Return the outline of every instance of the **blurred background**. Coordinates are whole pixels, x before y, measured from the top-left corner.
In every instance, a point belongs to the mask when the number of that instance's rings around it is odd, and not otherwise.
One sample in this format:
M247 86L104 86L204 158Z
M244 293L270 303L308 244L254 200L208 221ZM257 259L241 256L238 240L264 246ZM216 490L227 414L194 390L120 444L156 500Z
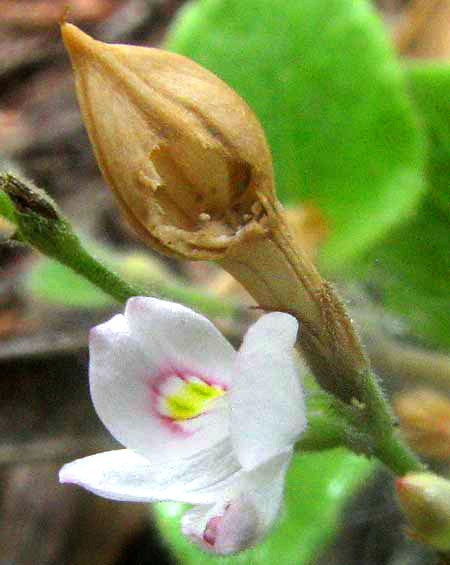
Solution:
M107 42L166 47L188 55L216 72L247 100L263 123L273 150L280 199L289 207L289 217L298 240L340 290L359 325L373 363L393 400L398 419L411 445L435 467L448 474L450 451L450 380L448 298L449 283L450 73L450 2L445 0L382 0L372 3L341 0L287 2L206 0L190 3L172 0L2 0L0 8L0 169L20 172L52 195L90 249L129 280L149 284L161 295L172 297L164 284L191 285L239 305L234 316L217 315L215 321L236 345L253 312L241 307L252 303L239 287L211 266L165 259L144 248L123 223L99 172L79 114L69 62L57 25L63 15L94 37ZM57 482L58 468L67 461L116 446L98 420L89 400L87 374L87 330L122 307L65 269L24 247L5 242L0 245L0 565L38 565L209 563L215 560L189 548L177 534L181 506L165 504L149 509L146 505L111 502ZM430 554L404 536L389 477L364 460L338 452L306 456L291 473L280 527L261 549L220 563L266 564L277 557L282 564L394 564L434 563ZM14 229L0 217L0 241L6 241Z

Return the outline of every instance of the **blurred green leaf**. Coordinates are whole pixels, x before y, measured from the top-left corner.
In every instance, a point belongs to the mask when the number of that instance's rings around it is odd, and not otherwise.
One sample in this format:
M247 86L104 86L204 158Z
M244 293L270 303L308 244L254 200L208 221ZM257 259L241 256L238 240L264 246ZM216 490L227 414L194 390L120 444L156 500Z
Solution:
M445 149L450 153L450 98L449 94L450 84L450 65L446 63L426 62L427 63L410 63L405 65L404 69L407 80L408 89L424 120L427 131L430 135L434 146L440 146Z
M379 291L382 304L389 309L401 315L414 335L419 336L428 344L448 350L450 339L450 328L448 318L450 263L450 65L429 63L405 67L405 71L411 95L421 115L429 140L427 155L426 174L429 191L417 212L405 223L393 230L370 250L359 266L358 275Z
M381 302L386 308L399 314L408 325L411 333L422 338L428 344L447 349L450 342L450 327L448 318L450 269L450 225L449 218L429 195L412 219L393 231L370 251L360 265L359 276L377 290Z
M385 31L369 2L362 0L305 0L294 2L282 0L199 0L186 6L173 27L166 44L169 49L185 54L216 73L239 92L247 101L261 120L272 148L279 196L285 203L310 202L321 210L331 230L331 235L323 250L323 264L334 269L363 250L414 209L423 187L422 174L424 143L403 80L402 73L385 36Z
M36 262L32 268L27 274L25 282L27 290L33 298L47 304L62 306L82 308L89 308L102 307L114 304L114 299L89 282L84 278L65 266L55 260L43 258Z
M187 284L166 268L157 257L139 252L116 253L92 241L85 241L86 248L107 267L135 285L142 295L157 296L163 299L182 303L208 316L234 317L238 305L232 301L216 297L205 289ZM70 307L85 308L99 308L116 303L111 297L64 265L46 257L41 257L26 275L25 282L27 291L36 299L47 304Z
M421 115L429 141L428 147L426 172L432 197L443 212L450 217L450 65L445 63L418 63L406 65L405 70L409 91Z
M226 565L261 565L277 563L300 565L310 563L332 539L336 532L339 513L349 496L362 481L368 477L374 467L367 459L358 457L343 450L337 449L323 453L306 454L295 457L287 476L285 497L279 519L274 530L263 544L236 556L228 557L216 557L199 550L183 537L180 530L180 518L186 506L176 503L161 503L154 506L154 512L163 534L169 543L171 549L181 565L209 565L215 563Z

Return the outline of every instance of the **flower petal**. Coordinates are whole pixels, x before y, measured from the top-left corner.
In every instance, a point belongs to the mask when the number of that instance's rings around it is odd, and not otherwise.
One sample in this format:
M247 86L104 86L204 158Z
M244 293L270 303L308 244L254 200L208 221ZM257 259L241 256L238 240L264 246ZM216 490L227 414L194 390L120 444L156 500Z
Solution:
M172 465L156 466L135 452L126 449L106 452L73 461L65 465L60 472L60 481L64 483L74 483L100 496L114 500L143 502L162 501L175 501L189 503L211 504L225 495L230 489L240 471L239 466L233 457L227 441L195 457L188 461L185 460Z
M131 332L126 317L122 315L117 315L107 322L93 329L90 338L90 384L92 400L99 416L112 435L125 446L136 451L155 463L159 463L190 456L219 442L229 434L229 416L223 398L212 404L212 408L196 418L180 421L179 425L162 414L158 405L159 392L155 387L155 381L161 374L161 367L169 367L162 364L163 354L151 345L146 349L142 341ZM172 365L169 372L175 370ZM155 333L159 330L156 325Z
M185 366L191 370L198 371L212 383L216 383L226 388L230 385L231 372L237 352L210 321L190 309L179 304L147 297L135 297L127 301L125 314L131 333L153 357L161 358L167 362L171 362L178 366Z
M243 475L242 482L240 487L258 511L259 522L258 539L264 536L272 526L278 514L283 496L285 476L291 461L293 452L293 448L287 448L274 457Z
M257 540L258 522L258 515L252 503L242 495L228 503L222 501L214 505L196 506L184 514L182 520L182 530L184 535L202 549L221 555L226 555L245 550L255 544Z
M299 367L293 347L296 339L298 324L295 318L287 314L275 312L263 316L250 328L245 337L236 359L235 378L230 393L231 417L231 428L233 447L240 462L244 469L250 470L293 444L306 425L304 397L299 378Z
M282 497L285 474L292 456L292 450L289 449L249 473L244 472L239 475L234 485L234 497L218 500L215 505L202 505L196 506L183 515L182 524L182 533L203 549L222 555L226 555L244 550L254 545L264 537L274 522L278 513Z

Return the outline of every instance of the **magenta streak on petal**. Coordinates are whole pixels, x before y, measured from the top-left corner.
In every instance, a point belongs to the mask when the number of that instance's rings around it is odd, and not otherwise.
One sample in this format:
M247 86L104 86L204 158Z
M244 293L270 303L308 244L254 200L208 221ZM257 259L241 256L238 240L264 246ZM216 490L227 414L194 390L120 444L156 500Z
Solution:
M193 368L181 367L181 366L176 369L172 367L165 371L171 371L171 374L177 376L181 379L187 381L192 377L197 377L209 386L216 387L221 389L226 392L228 390L228 386L220 382L215 378L208 375L203 374L199 369Z
M163 425L173 433L187 437L193 433L185 430L183 428L180 424L168 416L160 413L158 406L158 402L161 396L160 388L165 381L173 375L180 376L172 368L166 368L165 370L161 369L157 377L151 377L147 379L148 386L149 386L151 402L151 409Z
M222 516L216 516L210 519L209 519L206 525L203 535L203 540L210 546L214 547L216 540L217 536L217 532L221 519L222 521Z
M150 390L151 402L151 406L154 413L159 419L164 426L174 433L186 436L192 435L195 431L188 431L179 423L168 416L160 413L158 405L159 401L162 396L161 389L162 385L170 378L175 376L186 382L191 378L195 377L199 379L209 386L215 386L225 391L229 388L224 385L216 383L213 379L208 378L198 374L198 371L179 367L175 369L172 365L160 366L157 376L151 376L146 379ZM190 419L191 420L201 417L201 414Z

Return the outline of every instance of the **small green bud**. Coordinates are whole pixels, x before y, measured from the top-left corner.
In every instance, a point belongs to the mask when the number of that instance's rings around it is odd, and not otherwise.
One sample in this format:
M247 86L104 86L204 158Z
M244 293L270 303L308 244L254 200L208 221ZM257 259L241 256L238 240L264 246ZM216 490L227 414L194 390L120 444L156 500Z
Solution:
M75 235L54 201L46 192L38 188L30 181L9 173L0 174L0 190L4 192L12 206L13 220L17 226L17 231L14 236L15 239L31 245L48 256L61 260L78 248L79 244L78 239Z
M59 219L61 215L55 202L42 190L38 188L30 181L21 180L18 176L7 173L0 176L0 187L8 196L16 211L16 215L33 213L49 220L55 220Z

